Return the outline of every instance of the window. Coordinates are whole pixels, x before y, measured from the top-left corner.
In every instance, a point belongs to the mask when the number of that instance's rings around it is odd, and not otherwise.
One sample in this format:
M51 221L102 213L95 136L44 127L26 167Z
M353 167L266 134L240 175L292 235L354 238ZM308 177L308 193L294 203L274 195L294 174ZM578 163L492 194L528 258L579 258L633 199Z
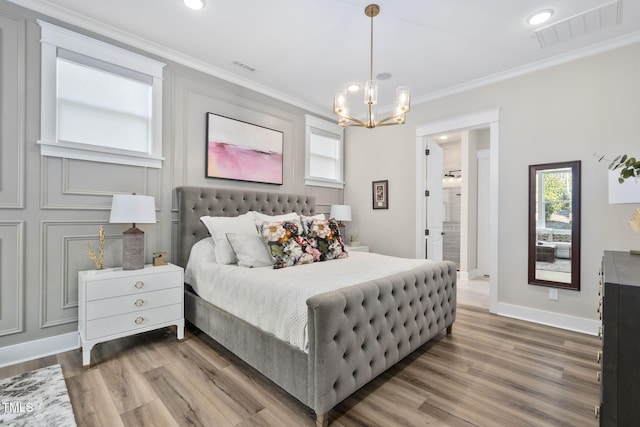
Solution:
M308 185L338 188L344 188L343 173L343 165L344 161L343 150L343 131L341 127L336 124L311 116L305 116L306 126L306 163L305 184Z
M42 155L158 168L162 166L162 71L164 64L105 43L38 20L42 30L41 41L41 134L39 142Z

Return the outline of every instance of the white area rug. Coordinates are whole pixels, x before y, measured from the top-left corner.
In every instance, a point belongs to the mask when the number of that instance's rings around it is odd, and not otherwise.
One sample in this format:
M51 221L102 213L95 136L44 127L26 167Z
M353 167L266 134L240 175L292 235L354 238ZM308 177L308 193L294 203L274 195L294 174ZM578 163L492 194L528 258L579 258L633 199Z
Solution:
M60 426L68 427L76 426L74 415L60 364L36 370L0 380L0 426Z

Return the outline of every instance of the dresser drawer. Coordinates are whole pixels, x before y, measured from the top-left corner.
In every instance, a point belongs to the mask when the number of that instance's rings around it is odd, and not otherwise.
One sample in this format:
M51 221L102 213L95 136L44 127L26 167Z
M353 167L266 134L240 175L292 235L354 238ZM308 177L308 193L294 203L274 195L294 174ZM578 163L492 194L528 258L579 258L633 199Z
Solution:
M118 297L95 300L87 302L87 320L91 320L128 313L137 312L163 306L180 303L182 302L183 294L182 287L176 287L152 292L148 292L126 295Z
M166 306L108 317L87 321L86 339L90 340L111 335L127 332L135 333L136 330L146 328L153 325L183 318L183 311L182 304L175 304Z
M87 301L99 299L115 297L164 289L175 287L182 286L182 271L170 271L159 274L155 274L151 273L147 274L132 275L127 277L121 277L109 278L101 280L91 280L87 281L86 297Z

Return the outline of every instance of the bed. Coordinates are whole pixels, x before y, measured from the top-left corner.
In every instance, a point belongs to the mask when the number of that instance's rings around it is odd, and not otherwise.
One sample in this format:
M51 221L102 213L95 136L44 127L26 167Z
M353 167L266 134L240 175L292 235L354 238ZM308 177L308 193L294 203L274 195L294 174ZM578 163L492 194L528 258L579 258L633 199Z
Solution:
M404 271L378 277L345 287L313 295L306 299L306 341L304 347L293 345L209 302L197 295L189 285L185 287L185 318L315 412L317 426L327 426L330 409L435 336L445 331L450 335L456 312L456 267L451 261L424 263ZM177 187L179 211L179 265L186 267L192 247L210 235L200 220L200 216L237 216L253 210L271 215L295 212L304 215L315 215L315 199L311 196L202 187ZM336 265L341 259L314 264Z

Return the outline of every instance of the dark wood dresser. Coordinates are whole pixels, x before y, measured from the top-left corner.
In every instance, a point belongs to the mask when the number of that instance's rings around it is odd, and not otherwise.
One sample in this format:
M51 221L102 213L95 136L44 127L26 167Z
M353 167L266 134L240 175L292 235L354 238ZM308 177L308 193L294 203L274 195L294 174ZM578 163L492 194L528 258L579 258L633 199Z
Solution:
M601 383L601 400L599 410L600 426L632 426L640 424L640 255L633 255L628 252L605 251L602 266L599 310L602 321L602 352L599 356L601 365L600 379Z

